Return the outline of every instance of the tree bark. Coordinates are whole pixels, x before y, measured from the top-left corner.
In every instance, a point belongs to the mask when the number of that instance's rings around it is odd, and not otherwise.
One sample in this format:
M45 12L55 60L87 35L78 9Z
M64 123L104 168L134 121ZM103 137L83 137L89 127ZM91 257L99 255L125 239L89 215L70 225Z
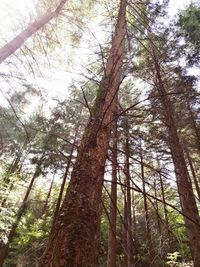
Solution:
M113 39L109 57L105 70L105 74L100 85L99 93L91 113L88 124L84 132L72 173L71 178L64 201L58 215L58 218L50 234L49 241L43 256L41 259L39 267L50 266L93 267L98 265L98 252L100 229L101 214L102 212L101 199L103 184L103 180L105 165L109 143L111 130L111 126L110 122L114 119L114 101L121 82L122 70L122 62L124 51L124 42L126 31L126 21L125 17L126 11L126 0L121 0L116 29Z
M154 56L153 56L155 67L155 76L156 78L155 83L163 108L164 112L165 124L168 131L169 141L172 157L174 164L177 182L177 185L183 212L187 234L188 234L191 252L193 259L194 263L194 267L200 267L200 219L191 184L189 180L189 176L186 163L184 156L183 150L178 134L174 108L167 94L164 84L162 80L161 72L159 63L154 52Z
M200 189L198 179L196 174L195 169L193 165L193 163L188 150L186 147L185 152L186 150L186 154L190 168L192 176L195 186L197 194L199 200L200 202Z
M57 169L55 169L52 179L48 192L44 205L44 206L41 213L41 217L47 212L49 201L49 199L51 195L52 189L54 184L54 180L56 175Z
M161 193L162 201L163 205L164 217L165 222L168 233L169 234L170 234L169 227L168 211L167 209L166 202L165 191L164 187L163 178L161 173L162 169L161 170L160 163L158 157L157 158L157 163L159 171L158 176L159 174L159 180Z
M118 138L117 131L117 120L113 122L113 126L112 149L113 147L112 156L112 173L111 194L110 208L109 221L109 229L108 246L108 250L107 267L116 267L117 255L117 245L116 232L117 208L116 210L117 204L117 169L118 165L117 158L117 136Z
M11 55L15 53L15 51L19 49L25 42L25 41L39 30L49 22L49 21L58 16L63 7L67 1L68 0L65 0L61 1L57 8L53 11L52 12L48 12L34 21L34 22L29 24L28 27L19 34L12 40L6 44L6 45L1 48L0 49L0 64Z
M125 246L127 251L125 259L126 259L126 266L129 267L134 267L135 265L134 259L135 255L134 247L133 232L132 210L131 187L131 183L130 185L131 180L130 171L130 154L129 133L129 127L128 122L126 119L125 126L125 136L126 136L124 152L125 150L125 163L124 168L125 180L126 178L125 183L127 187L125 190L125 217L124 219L126 228L125 231L125 240L126 244Z
M64 189L66 184L67 177L69 172L70 164L71 166L71 161L73 156L75 145L75 144L77 137L79 129L79 124L76 130L74 138L72 147L71 148L70 153L67 164L64 175L61 187L59 193L58 199L57 200L55 209L52 222L52 228L53 228L55 224L58 217L58 214L60 209L63 196Z
M187 102L187 107L189 111L190 119L191 117L191 124L193 128L194 132L196 136L196 143L199 154L200 156L200 132L198 128L194 114L191 108L189 100Z
M141 168L141 172L143 191L144 208L145 216L146 229L147 239L147 247L149 263L149 266L156 266L155 261L154 248L153 250L152 237L151 224L149 215L147 197L146 193L145 178L144 168L143 159L143 154L141 140L140 141L140 152Z

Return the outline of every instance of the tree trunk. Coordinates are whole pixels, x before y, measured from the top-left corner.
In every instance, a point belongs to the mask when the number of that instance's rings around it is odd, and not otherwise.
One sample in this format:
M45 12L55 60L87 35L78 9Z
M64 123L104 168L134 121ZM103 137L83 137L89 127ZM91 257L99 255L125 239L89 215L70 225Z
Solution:
M13 161L9 167L6 173L4 179L3 177L3 182L7 185L9 185L8 191L7 193L2 200L1 205L3 207L5 206L10 193L12 190L14 186L14 184L10 176L15 173L18 172L19 172L19 166L23 153L27 146L27 141L25 141L22 146L19 150L16 156L13 160Z
M189 100L188 100L187 104L187 108L188 108L191 120L191 124L195 133L196 137L196 143L199 154L200 156L200 132L198 128L194 114L191 108Z
M161 222L159 210L159 206L158 202L157 198L158 200L157 189L156 180L154 180L154 185L155 201L155 205L156 215L157 225L158 229L157 230L160 241L159 250L160 258L163 258L162 255L163 242L163 238L162 234L163 235Z
M159 174L159 180L161 193L162 201L163 205L164 217L165 222L168 234L170 234L169 227L168 212L167 208L166 203L165 191L164 186L162 174L161 172L162 170L160 166L160 163L158 157L157 158L157 163L159 171L158 176Z
M143 161L143 157L142 144L140 144L140 152L141 168L141 172L143 191L144 206L145 218L146 227L147 241L147 247L149 263L149 266L156 266L155 261L154 249L153 248L152 239L151 224L149 215L147 197L146 192L145 179L144 166Z
M125 17L126 11L126 0L121 0L119 13L115 33L113 39L109 57L105 70L105 75L100 85L99 93L93 108L80 145L77 157L72 173L71 178L64 201L58 215L58 218L50 234L49 241L47 245L46 250L40 262L40 267L48 266L93 267L98 265L98 252L100 229L101 214L102 212L101 199L103 184L103 180L105 165L109 144L111 128L111 122L114 118L114 101L121 82L123 51L124 53L124 42L126 31L126 21Z
M126 119L125 128L125 134L126 136L124 152L125 150L125 163L124 167L125 181L126 186L127 186L125 190L125 217L124 219L126 228L125 231L125 240L126 244L125 246L127 251L125 252L127 253L126 258L127 263L126 264L127 267L134 267L135 265L134 258L135 254L134 247L133 232L132 211L131 187L130 164L130 154L129 133L129 127L128 122Z
M134 249L134 256L132 257L135 257L134 260L135 263L137 261L138 247L137 231L136 217L135 206L135 194L133 189L132 191L132 227L133 239L134 245L133 243Z
M117 255L117 245L116 232L117 208L116 210L117 204L117 169L118 165L117 158L117 120L115 120L113 125L113 129L112 148L113 148L112 155L112 173L111 194L110 208L109 221L109 229L108 246L108 250L107 267L116 267Z
M32 178L28 187L25 195L21 205L17 213L17 215L15 221L12 225L11 229L8 236L8 240L6 244L1 247L0 254L0 267L4 265L3 264L5 260L8 256L9 252L9 248L10 244L15 236L17 228L22 217L25 213L27 208L27 202L31 191L35 180L38 176L40 172L40 163L36 168L35 172Z
M52 226L53 228L58 217L58 215L60 208L63 196L64 189L66 184L67 177L69 172L70 164L71 166L71 161L73 156L75 145L75 144L77 137L79 129L79 124L76 130L74 138L72 147L71 148L70 153L67 164L64 175L61 187L60 189L58 198L56 203L56 207L54 213L52 222Z
M28 27L19 34L12 40L0 49L0 64L11 55L15 53L15 51L19 49L25 42L25 41L39 30L44 26L52 19L58 16L63 7L67 1L68 0L64 0L62 1L61 1L57 8L53 11L52 12L48 12L34 21L34 22L29 24Z
M52 190L54 183L54 181L56 174L57 169L55 169L52 179L48 192L44 205L44 206L41 213L41 217L47 212L49 201L49 199L51 195Z
M186 154L190 168L192 176L195 186L199 201L200 201L200 189L198 179L196 175L195 169L194 168L193 163L188 150L186 149L185 148Z
M200 220L197 207L194 196L191 183L189 181L189 177L187 167L184 156L182 145L181 145L177 130L177 125L175 119L174 108L167 94L164 84L162 80L160 66L156 57L154 53L154 62L155 66L156 78L155 84L164 110L165 123L168 131L169 141L172 156L175 168L176 177L177 181L177 185L185 221L186 230L189 238L190 247L194 263L194 267L200 267Z

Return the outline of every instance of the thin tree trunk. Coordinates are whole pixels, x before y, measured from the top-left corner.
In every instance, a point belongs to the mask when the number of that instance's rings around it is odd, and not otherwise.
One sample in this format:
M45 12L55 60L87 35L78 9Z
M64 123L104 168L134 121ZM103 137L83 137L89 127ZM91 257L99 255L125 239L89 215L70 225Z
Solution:
M140 144L140 152L141 168L141 172L143 191L144 208L145 216L146 229L147 241L147 247L149 262L149 266L156 266L155 261L154 248L153 250L152 237L151 224L149 215L147 197L146 192L145 179L144 166L143 161L143 157L142 144Z
M156 184L156 180L154 180L154 186L155 200L156 216L157 220L158 232L160 237L161 243L161 248L163 243L162 236L162 229L161 224L159 211L159 207L157 199L158 199L157 192Z
M133 232L132 212L132 207L131 190L131 186L130 181L131 183L130 168L130 153L129 134L129 127L128 122L126 119L125 128L125 133L126 137L125 144L125 162L124 171L126 178L125 185L126 183L127 187L125 191L126 193L125 200L126 198L125 205L125 221L126 227L125 231L126 233L125 238L127 253L127 267L133 267L135 266L134 259L135 253L134 249Z
M189 100L188 99L187 105L189 112L191 120L191 124L195 133L196 137L196 143L199 154L200 154L200 132L197 126L197 125L194 114L191 108Z
M154 62L155 66L156 78L155 84L158 91L161 102L163 106L164 111L165 123L168 130L169 141L173 160L174 164L177 181L177 185L181 203L185 221L185 224L189 239L190 247L192 255L194 262L194 267L200 267L200 220L196 203L191 184L189 180L189 176L184 156L182 145L181 145L177 130L177 125L175 119L175 114L174 109L165 89L164 84L162 80L160 66L157 59L154 54Z
M117 120L115 120L113 125L113 129L112 146L113 150L112 151L112 173L111 194L110 208L109 221L109 228L108 247L108 251L107 266L110 267L116 267L117 255L117 241L116 237L117 231L116 233L117 208L116 210L117 204L117 169L118 165L117 158L117 136L118 138L117 131Z
M10 244L15 236L17 228L22 217L25 213L26 212L28 199L33 186L35 180L38 176L40 172L40 163L39 163L35 171L28 187L25 195L21 205L18 211L15 221L12 225L11 229L8 236L8 240L5 246L2 246L1 250L0 251L0 267L4 265L3 264L5 260L8 256L9 252L9 248Z
M186 149L185 148L186 154L190 168L192 176L195 186L198 197L199 201L200 199L200 189L198 179L196 175L195 169L194 168L193 163L188 150Z
M160 186L161 190L161 194L163 203L163 207L165 218L165 223L168 230L169 230L169 225L168 212L166 204L165 193L163 182L163 179L161 173L159 173Z
M63 267L61 266L79 267L77 266L93 267L98 265L98 254L100 231L100 225L102 209L101 199L106 158L109 145L111 126L110 122L114 119L114 101L121 82L122 74L122 62L124 50L124 42L126 31L126 21L125 17L126 11L126 0L121 0L119 13L115 33L113 39L109 57L105 70L105 75L100 85L99 93L91 113L89 121L82 138L77 157L72 173L71 178L64 201L58 215L55 225L51 231L46 250L40 262L41 267L48 266Z
M11 164L8 169L3 180L6 185L9 185L9 187L8 191L6 195L2 200L1 206L4 207L7 201L8 197L14 186L14 183L13 183L11 178L9 177L13 174L19 171L19 164L21 160L23 153L27 146L27 141L25 141L22 146L19 150L17 156L16 156Z
M67 1L68 0L65 0L61 1L57 8L53 11L52 12L48 12L34 21L34 22L29 24L28 27L19 34L12 40L6 44L6 45L1 48L0 49L0 64L11 55L15 53L15 51L19 49L25 42L25 41L39 30L49 22L49 21L58 16L63 7Z
M134 262L138 261L137 260L138 248L137 250L138 245L137 234L137 226L136 221L135 206L135 194L133 189L132 192L132 227L133 239L134 245L133 243L134 249L134 256L132 257L135 257Z
M49 199L51 195L52 190L54 183L56 173L57 169L56 168L53 174L53 177L49 188L47 196L45 202L43 209L41 213L41 216L46 213L48 207Z
M66 184L67 177L69 172L69 170L71 163L74 151L76 139L77 139L79 129L79 125L76 130L73 142L68 159L67 165L65 171L62 183L59 193L58 200L57 198L56 206L53 217L52 223L52 227L54 227L55 224L58 217L58 214L60 209L63 196L64 189Z

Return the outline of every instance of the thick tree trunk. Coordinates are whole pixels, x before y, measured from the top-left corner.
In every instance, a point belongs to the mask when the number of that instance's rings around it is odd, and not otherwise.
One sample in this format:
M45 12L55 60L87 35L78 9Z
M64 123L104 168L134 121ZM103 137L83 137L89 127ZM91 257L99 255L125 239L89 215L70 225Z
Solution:
M161 75L160 66L157 59L155 55L154 56L155 69L156 75L156 79L155 84L158 91L161 102L163 106L164 112L165 123L168 130L169 141L173 160L174 164L177 181L177 185L183 212L185 216L184 215L185 224L189 239L190 247L192 255L194 262L194 267L200 267L200 220L196 203L191 184L189 180L189 176L186 163L184 156L182 145L181 145L177 130L177 125L175 119L174 108L167 94Z
M72 173L70 182L68 187L67 192L54 227L51 232L46 250L40 262L40 267L48 266L93 267L98 265L98 251L100 230L101 212L102 212L101 199L103 184L103 180L105 165L109 144L111 128L110 122L113 120L115 98L121 82L122 66L123 53L124 49L123 45L126 31L126 21L125 17L126 11L126 0L121 0L120 8L115 33L113 38L111 50L105 70L105 75L100 85L99 91L99 95L93 108L91 116L84 132Z
M62 1L61 1L57 8L53 11L52 12L48 12L41 17L40 17L32 23L29 24L28 27L19 34L12 40L6 44L6 45L1 48L0 49L0 64L11 55L15 53L15 51L19 49L25 42L25 41L39 30L44 26L52 19L58 16L63 7L67 1L68 0L64 0Z
M116 267L117 255L117 245L116 232L117 208L117 166L118 168L117 156L117 119L114 123L113 127L112 148L113 148L112 155L112 173L111 194L110 208L109 221L109 229L108 246L108 250L107 267Z

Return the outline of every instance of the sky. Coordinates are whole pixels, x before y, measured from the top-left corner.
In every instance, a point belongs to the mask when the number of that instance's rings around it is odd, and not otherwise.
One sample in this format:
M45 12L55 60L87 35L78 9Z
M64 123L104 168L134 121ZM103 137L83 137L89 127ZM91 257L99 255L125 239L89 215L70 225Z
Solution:
M41 0L0 0L0 35L1 37L0 42L0 46L3 46L7 41L12 39L23 27L29 23L30 19L35 17L36 13L34 7L36 2ZM46 93L52 96L63 95L64 98L68 95L68 91L66 89L66 84L70 84L72 78L77 78L81 72L82 65L86 63L88 58L87 53L89 53L88 48L84 49L84 43L78 50L79 57L76 65L76 69L70 69L69 65L67 70L66 68L56 72L55 71L53 76L48 74L48 70L43 70L43 79L42 77L35 79L32 76L33 83L37 83L37 87L44 87L48 88ZM170 0L169 6L170 16L173 17L181 10L191 3L191 0ZM96 24L92 25L93 33L95 36L99 36L97 40L93 40L96 45L101 41L103 35L100 28L97 28L98 24L101 20L97 19ZM75 52L71 47L67 46L65 48L64 54L71 54ZM9 84L5 84L6 88ZM80 64L81 59L82 63Z
M13 34L13 28L19 24L23 22L23 24L28 23L29 16L34 14L34 3L35 3L40 0L1 0L0 3L0 25L1 29L4 29L3 34L3 39L7 37L8 36L12 36ZM174 16L180 10L184 9L193 0L170 0L169 4L169 8L171 16ZM2 43L2 40L0 40L0 43ZM17 26L16 29L17 31ZM15 33L16 35L16 30Z

